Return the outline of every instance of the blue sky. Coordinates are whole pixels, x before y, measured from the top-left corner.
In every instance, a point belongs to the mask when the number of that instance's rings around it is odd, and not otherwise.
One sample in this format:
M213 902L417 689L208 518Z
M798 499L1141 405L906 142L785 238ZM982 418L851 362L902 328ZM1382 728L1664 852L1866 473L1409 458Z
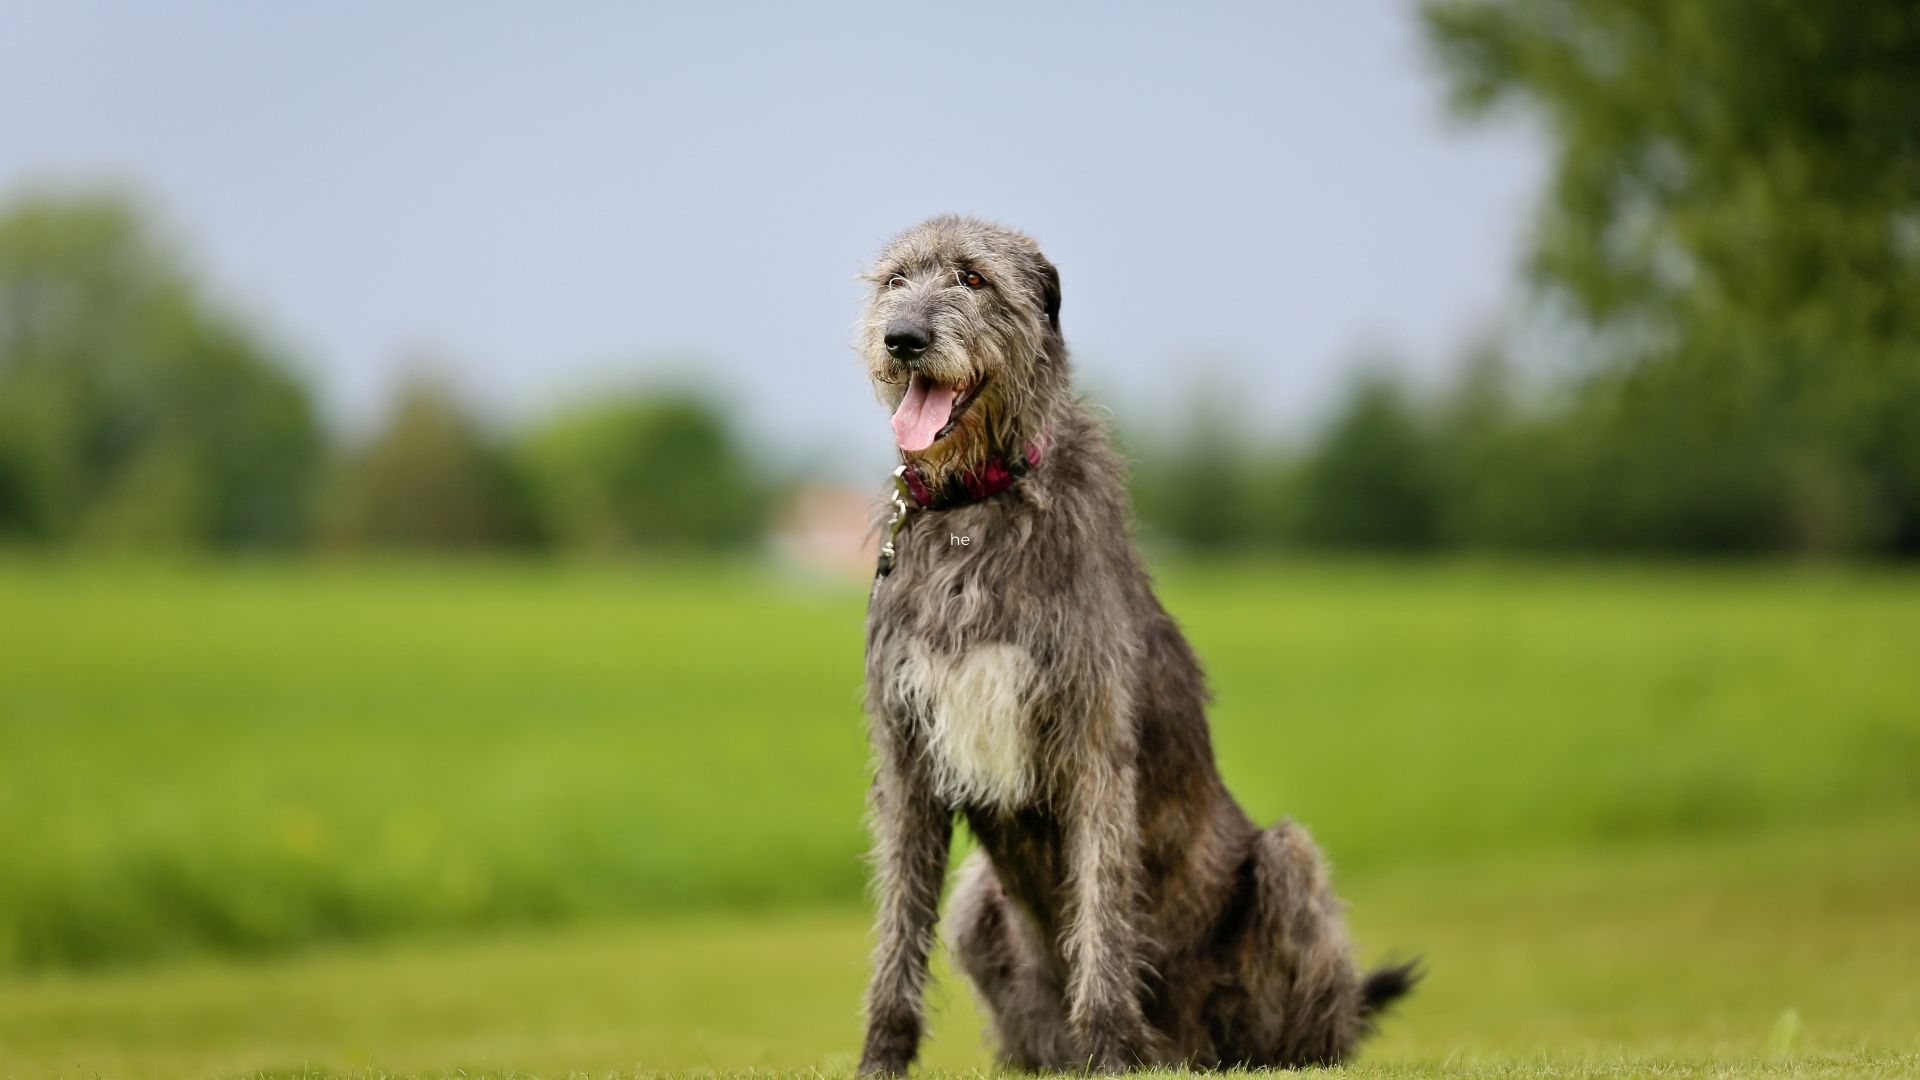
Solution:
M1356 355L1390 348L1423 373L1441 369L1514 296L1517 255L1545 162L1528 131L1462 132L1447 120L1411 7L1403 3L798 5L452 5L20 4L0 3L0 186L115 180L147 195L226 299L257 316L298 355L341 425L365 424L410 365L429 364L496 417L524 418L576 395L668 377L701 380L726 399L759 443L862 468L885 461L890 435L848 345L859 289L851 278L886 236L935 211L979 212L1030 231L1062 268L1065 326L1086 387L1130 417L1176 419L1197 376L1229 389L1248 422L1273 435L1311 422L1350 377Z

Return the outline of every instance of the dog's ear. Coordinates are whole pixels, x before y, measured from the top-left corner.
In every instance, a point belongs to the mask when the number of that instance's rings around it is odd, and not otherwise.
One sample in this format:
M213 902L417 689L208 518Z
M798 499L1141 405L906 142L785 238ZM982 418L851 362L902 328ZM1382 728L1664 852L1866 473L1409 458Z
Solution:
M1041 305L1052 329L1057 333L1060 329L1059 318L1061 303L1061 289L1059 275L1055 266L1043 256L1036 256L1040 281L1040 291Z

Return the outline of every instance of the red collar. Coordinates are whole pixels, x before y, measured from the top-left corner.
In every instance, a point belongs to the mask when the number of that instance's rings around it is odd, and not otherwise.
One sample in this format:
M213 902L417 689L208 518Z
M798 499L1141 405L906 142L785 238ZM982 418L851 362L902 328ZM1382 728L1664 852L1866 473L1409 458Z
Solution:
M1044 436L1028 444L1020 457L1012 461L996 456L978 468L964 470L953 476L937 490L930 485L917 464L909 462L902 467L901 476L915 502L923 509L942 510L983 500L1008 488L1041 462L1049 440Z

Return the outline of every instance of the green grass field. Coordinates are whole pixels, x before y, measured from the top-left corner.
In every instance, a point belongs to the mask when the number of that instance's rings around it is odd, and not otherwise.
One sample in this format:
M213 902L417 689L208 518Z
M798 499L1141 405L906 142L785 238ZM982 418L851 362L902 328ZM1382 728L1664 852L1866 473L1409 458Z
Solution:
M1840 1061L1920 1068L1920 986L1913 974L1920 947L1918 816L1828 830L1788 829L1713 844L1654 844L1606 854L1421 860L1343 878L1357 932L1370 951L1420 948L1432 975L1365 1055L1363 1071L1412 1072L1546 1065L1561 1069L1622 1061L1758 1068ZM855 1007L864 976L865 926L857 911L759 916L682 917L337 950L271 962L200 962L116 973L38 975L0 983L0 1045L15 1075L41 1075L78 1065L107 1075L204 1076L236 1071L367 1068L435 1074L517 1068L548 1075L703 1068L850 1071L860 1035ZM943 978L928 1065L965 1071L988 1065L967 993Z
M852 1062L865 945L860 832L865 753L858 711L861 586L809 584L751 568L160 566L0 561L0 1073L169 1076L276 1071L842 1070ZM1359 1069L1390 1074L1815 1075L1920 1071L1920 577L1804 569L1285 565L1170 568L1162 590L1214 676L1218 749L1229 780L1257 817L1297 816L1332 853L1365 950L1424 952L1434 974ZM987 1065L965 993L948 990L928 1062L957 1070Z

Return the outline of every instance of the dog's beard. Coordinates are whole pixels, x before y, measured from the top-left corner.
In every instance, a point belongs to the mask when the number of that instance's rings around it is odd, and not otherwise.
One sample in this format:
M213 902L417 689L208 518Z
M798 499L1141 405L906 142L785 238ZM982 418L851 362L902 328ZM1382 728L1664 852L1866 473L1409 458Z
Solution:
M868 323L869 372L882 403L890 407L892 433L902 457L916 463L929 478L984 465L991 457L1017 454L1042 423L1033 412L1039 397L1036 371L1029 365L1008 362L1009 355L1021 355L992 335L968 341L965 326L936 325L936 345L910 369L886 354L878 335L883 322L875 318ZM1015 341L1029 353L1038 353L1039 345Z

